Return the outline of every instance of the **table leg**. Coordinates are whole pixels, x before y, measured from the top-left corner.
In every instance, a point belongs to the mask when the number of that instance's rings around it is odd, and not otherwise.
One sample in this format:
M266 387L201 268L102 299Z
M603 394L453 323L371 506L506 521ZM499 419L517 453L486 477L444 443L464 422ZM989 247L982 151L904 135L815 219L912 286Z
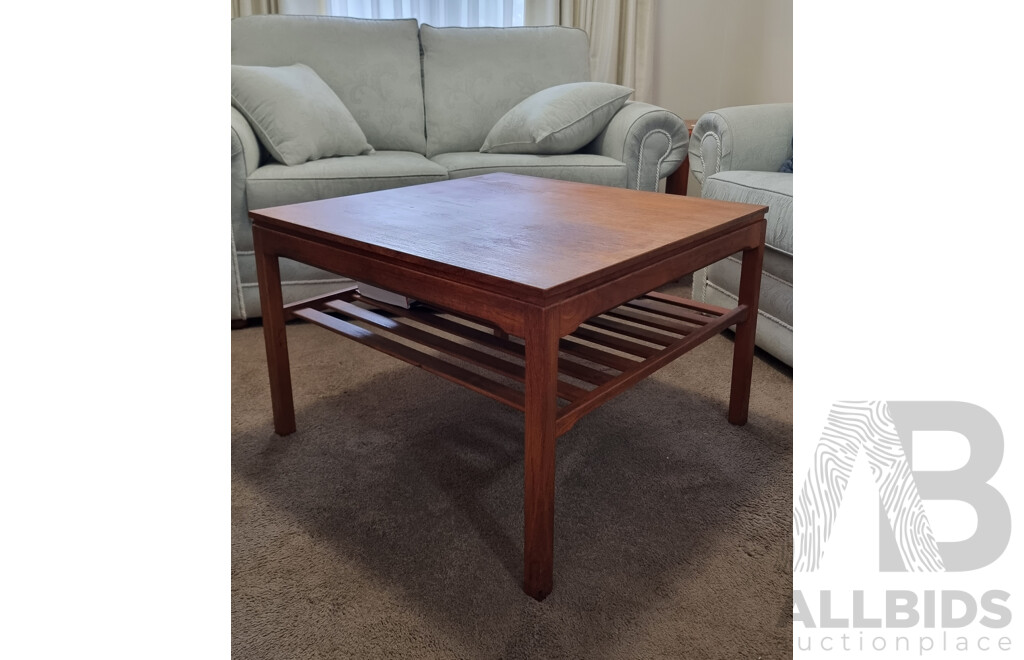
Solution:
M525 422L524 479L524 592L538 600L543 600L551 591L553 583L553 545L555 466L555 423L557 408L558 336L554 315L541 312L529 320L525 340L526 399Z
M284 315L279 260L277 254L269 254L265 251L261 233L258 228L253 228L254 246L264 334L270 380L270 387L275 430L278 435L288 435L296 430L288 351Z
M733 365L728 422L737 425L743 425L747 422L753 362L764 248L763 242L765 225L762 221L761 228L761 239L759 247L745 250L743 254L738 299L738 304L747 306L748 312L745 319L737 324L735 332Z

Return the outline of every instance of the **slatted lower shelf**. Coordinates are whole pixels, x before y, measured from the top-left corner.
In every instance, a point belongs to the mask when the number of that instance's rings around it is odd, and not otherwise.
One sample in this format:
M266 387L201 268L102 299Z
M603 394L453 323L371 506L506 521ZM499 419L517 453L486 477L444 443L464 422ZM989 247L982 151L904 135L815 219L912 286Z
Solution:
M352 287L324 296L288 305L285 313L306 320L443 377L520 410L525 410L525 348L521 340L495 335L494 328L447 311L423 307L406 309L364 298ZM745 318L746 308L725 309L653 291L584 322L576 331L560 340L557 433L564 433L582 416L707 339Z

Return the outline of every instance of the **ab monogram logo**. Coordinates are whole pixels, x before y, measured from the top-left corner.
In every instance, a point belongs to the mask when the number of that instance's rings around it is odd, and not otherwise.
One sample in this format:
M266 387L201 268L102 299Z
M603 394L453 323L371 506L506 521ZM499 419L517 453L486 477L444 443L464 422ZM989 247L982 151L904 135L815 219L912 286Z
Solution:
M1010 511L1004 497L988 483L999 467L1003 456L1003 433L996 419L984 409L974 404L946 401L877 401L869 402L837 402L832 406L811 467L794 506L794 571L812 572L820 567L831 531L837 521L856 458L864 453L879 495L879 571L952 572L977 570L992 563L1001 556L1009 543L1011 524ZM969 442L970 457L962 467L948 471L914 471L912 436L917 431L945 431L958 433ZM923 504L927 500L953 500L968 503L977 514L977 528L972 537L956 542L937 541Z

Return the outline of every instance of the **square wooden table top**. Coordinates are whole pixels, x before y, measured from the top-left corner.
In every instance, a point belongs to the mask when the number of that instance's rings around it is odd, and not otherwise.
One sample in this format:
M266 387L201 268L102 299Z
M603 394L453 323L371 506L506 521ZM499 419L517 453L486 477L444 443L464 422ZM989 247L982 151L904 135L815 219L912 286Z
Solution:
M250 213L257 224L282 232L384 256L450 278L459 277L472 284L517 298L551 300L607 280L760 219L765 207L502 173L479 176L257 210Z

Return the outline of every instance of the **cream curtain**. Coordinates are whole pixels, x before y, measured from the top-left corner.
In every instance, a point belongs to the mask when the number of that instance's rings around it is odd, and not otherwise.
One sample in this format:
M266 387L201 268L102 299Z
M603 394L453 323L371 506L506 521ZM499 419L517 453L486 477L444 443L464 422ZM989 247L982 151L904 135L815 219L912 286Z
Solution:
M232 18L257 14L273 14L280 13L280 4L279 0L232 0Z
M349 16L359 18L387 19L396 18L415 18L422 23L428 23L434 26L458 26L462 27L523 25L524 0L280 0L274 4L280 5L277 13L306 15Z
M653 99L653 68L654 0L526 0L525 19L527 25L548 25L552 24L581 28L590 36L591 73L593 80L619 84L635 89L633 99L650 103Z

